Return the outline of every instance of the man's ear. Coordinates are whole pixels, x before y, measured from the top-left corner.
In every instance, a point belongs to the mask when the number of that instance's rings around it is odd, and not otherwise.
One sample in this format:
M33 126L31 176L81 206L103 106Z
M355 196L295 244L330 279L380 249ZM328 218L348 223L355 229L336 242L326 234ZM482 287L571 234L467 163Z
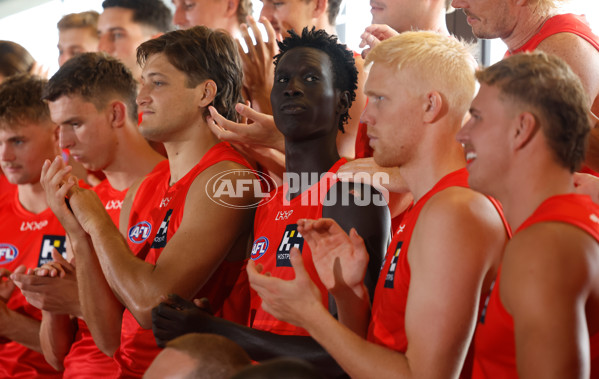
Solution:
M431 91L425 95L425 100L422 106L424 113L424 121L428 123L434 123L439 119L445 114L444 107L446 107L446 103L445 99L441 93L437 91Z
M514 150L519 150L523 148L531 141L538 131L540 126L539 121L532 113L528 112L522 112L516 116L515 127L512 134L513 138L513 144Z
M227 17L231 17L236 15L239 5L239 1L241 0L227 0L227 4L226 15Z
M109 115L112 128L119 128L124 126L126 121L127 115L127 108L123 102L119 101L114 101L109 104L109 110L110 114Z
M338 115L345 114L343 113L347 112L350 107L350 95L349 91L344 91L340 93L336 111Z
M328 4L328 0L313 0L315 3L315 8L314 8L312 17L315 18L319 18L322 14L327 12Z
M212 103L217 93L217 85L213 80L209 79L198 85L201 91L200 97L199 106L205 108Z

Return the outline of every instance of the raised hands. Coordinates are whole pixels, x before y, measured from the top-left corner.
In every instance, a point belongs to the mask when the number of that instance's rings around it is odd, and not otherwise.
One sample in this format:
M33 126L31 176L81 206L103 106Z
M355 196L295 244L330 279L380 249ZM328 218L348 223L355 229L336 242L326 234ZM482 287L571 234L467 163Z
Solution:
M57 156L52 162L46 160L43 166L40 181L45 191L48 204L63 226L68 234L73 238L77 235L81 236L82 231L89 233L93 228L93 224L97 217L103 215L109 218L102 203L95 192L80 188L77 183L77 178L70 174L71 170L71 166L66 166L61 157ZM66 198L70 199L67 206Z
M273 117L270 115L258 112L247 105L239 103L235 107L236 110L243 118L254 121L251 123L238 123L231 121L220 115L214 107L209 106L210 115L207 120L210 128L215 135L223 141L268 147L283 152L285 148L284 137L280 131L276 128Z
M274 81L274 73L273 58L279 51L277 43L277 39L281 39L281 36L276 36L274 29L268 20L264 17L260 19L266 30L268 38L267 43L262 39L262 35L253 17L248 15L246 24L241 24L241 34L249 51L245 53L240 43L237 43L239 52L242 59L243 67L243 84L249 95L249 99L257 110L264 113L272 114L272 108L270 102L270 94ZM254 44L249 32L251 28L256 43Z
M364 278L368 264L369 256L363 241L356 231L352 228L349 235L332 219L323 218L318 220L298 220L298 230L310 247L315 267L322 282L330 293L335 297L346 294L348 290L357 296L363 298L368 292L363 283Z
M67 261L55 248L52 253L53 261L34 269L29 269L27 273L13 273L11 277L29 303L39 309L58 314L70 314L78 316L81 315L75 269L75 266Z
M5 268L0 268L0 302L7 303L11 296L15 288L15 285L13 281L10 277L12 273L11 271ZM25 266L19 266L14 272L25 272L26 269Z
M368 47L361 52L362 56L364 59L371 49L379 43L385 40L394 36L399 35L399 33L387 25L383 24L372 24L367 27L361 36L361 41L359 47L362 48Z
M291 280L284 280L279 278L271 277L269 273L262 273L262 265L256 265L251 259L248 263L247 270L251 287L258 293L262 300L262 308L280 320L305 328L310 321L308 318L323 310L327 312L322 304L321 296L319 290L311 280L304 266L302 256L297 248L292 248L290 252L290 260L295 272L295 279Z

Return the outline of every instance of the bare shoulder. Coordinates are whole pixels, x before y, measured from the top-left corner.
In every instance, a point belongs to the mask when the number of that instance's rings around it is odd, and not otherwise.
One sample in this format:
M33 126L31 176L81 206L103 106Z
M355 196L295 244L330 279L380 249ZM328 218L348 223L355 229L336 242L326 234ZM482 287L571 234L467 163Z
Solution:
M186 207L188 203L205 204L213 204L231 208L232 209L241 208L245 208L257 202L256 193L260 188L260 181L252 170L241 164L230 161L221 161L208 167L195 178L189 190L186 201Z
M423 265L429 266L431 261L458 262L463 266L484 267L495 266L499 260L507 239L507 234L501 218L497 210L488 198L481 194L470 189L461 187L450 187L434 195L424 206L419 216L412 236L411 247L407 254L411 255L411 251L419 251L410 260L422 260Z
M450 187L432 196L423 209L421 213L421 218L428 224L432 226L437 224L441 226L444 224L446 228L455 229L471 228L499 227L503 229L503 223L496 208L490 200L484 195L469 188L461 187Z
M558 33L547 38L539 44L537 49L557 56L563 59L581 79L582 82L590 95L592 101L599 93L599 52L587 41L581 37L571 33Z
M517 233L507 245L504 257L502 270L501 295L509 312L509 307L519 303L519 299L527 298L529 302L536 298L540 300L552 298L555 302L561 294L565 298L573 298L594 288L595 292L599 291L599 282L596 278L599 273L599 245L594 238L581 229L569 224L558 222L542 222L533 225Z

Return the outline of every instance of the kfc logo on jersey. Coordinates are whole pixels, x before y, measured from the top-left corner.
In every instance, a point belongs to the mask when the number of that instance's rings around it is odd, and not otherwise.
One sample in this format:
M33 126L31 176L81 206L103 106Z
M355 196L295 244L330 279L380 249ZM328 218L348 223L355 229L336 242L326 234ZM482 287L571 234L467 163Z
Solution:
M253 260L257 260L263 256L266 252L270 243L266 237L261 237L254 241L254 242L251 253L251 257L249 257Z
M13 261L17 258L18 254L18 249L14 246L10 244L0 244L0 265L3 265L9 263Z
M396 247L396 249L391 262L388 273L387 274L385 280L384 288L394 288L394 279L396 268L402 245L403 245L403 241L399 241Z
M128 237L131 242L138 244L142 243L149 237L152 227L150 223L146 221L143 221L136 224L129 229L128 233Z
M66 255L65 236L53 235L43 235L42 243L39 256L38 267L46 263L53 261L52 252L55 248L66 260Z
M110 200L106 203L105 208L106 210L119 209L121 209L123 201L121 200Z
M43 220L38 222L34 221L29 222L25 221L23 221L20 227L21 232L22 231L34 231L43 229L44 227L48 225L48 220Z
M276 217L275 216L275 221L284 220L286 220L292 215L293 211L294 210L289 210L291 211L278 211Z
M298 232L296 223L287 225L282 239L277 250L276 255L276 267L291 267L290 256L290 251L293 247L298 248L301 253L303 247L304 241L303 236Z
M164 219L161 224L150 248L162 248L166 246L167 238L168 227L171 216L173 212L173 208L167 211Z
M172 199L172 198L166 197L162 199L160 203L159 208L162 208L168 206L168 205Z

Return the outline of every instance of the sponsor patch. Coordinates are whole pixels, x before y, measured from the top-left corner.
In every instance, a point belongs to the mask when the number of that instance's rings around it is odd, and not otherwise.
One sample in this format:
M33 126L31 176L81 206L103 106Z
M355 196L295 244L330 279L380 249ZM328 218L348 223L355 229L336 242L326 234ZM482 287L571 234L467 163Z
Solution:
M262 236L254 241L251 253L251 257L249 257L253 260L257 260L263 256L266 252L268 248L269 244L269 242L267 238Z
M162 248L166 246L167 241L167 237L168 227L171 216L173 212L173 209L169 209L166 214L164 219L161 224L150 248Z
M303 236L298 232L296 223L287 225L282 239L277 250L276 255L276 267L291 267L290 256L290 250L294 247L298 248L300 252L302 251L304 242Z
M66 260L66 253L65 236L53 235L44 235L43 237L39 255L38 267L46 263L53 261L52 252L55 248Z
M16 259L19 253L18 249L13 245L5 243L1 243L3 244L0 244L0 265L8 264Z
M149 236L151 232L152 228L151 224L147 221L143 221L136 224L129 229L128 233L128 237L131 242L138 244L143 243Z
M394 279L396 268L402 245L403 245L403 241L399 241L397 244L395 252L393 255L391 263L389 269L388 273L386 275L385 281L384 288L394 288Z

